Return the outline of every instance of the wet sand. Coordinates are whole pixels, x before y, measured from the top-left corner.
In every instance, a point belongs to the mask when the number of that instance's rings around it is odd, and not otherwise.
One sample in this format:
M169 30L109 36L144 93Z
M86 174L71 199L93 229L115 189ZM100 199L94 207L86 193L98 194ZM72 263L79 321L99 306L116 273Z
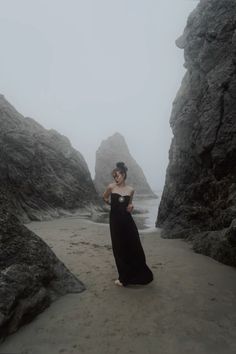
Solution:
M37 354L81 354L126 354L130 353L141 354L201 354L205 353L228 354L236 353L236 269L222 264L210 258L193 252L190 244L182 240L161 239L158 230L147 230L140 233L148 264L154 272L154 282L146 286L121 288L114 285L117 274L112 253L108 225L95 223L74 217L44 222L34 222L26 226L46 241L57 255L66 265L86 286L87 290L79 294L68 294L55 302L32 322L24 326L16 333L8 337L0 346L0 353Z

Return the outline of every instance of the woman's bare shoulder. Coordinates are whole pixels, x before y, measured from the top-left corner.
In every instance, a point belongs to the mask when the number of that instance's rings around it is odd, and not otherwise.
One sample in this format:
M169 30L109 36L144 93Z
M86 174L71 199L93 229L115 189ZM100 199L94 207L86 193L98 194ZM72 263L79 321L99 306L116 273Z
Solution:
M132 186L128 185L127 188L128 189L130 193L134 193L135 190L134 189Z
M112 182L114 183L110 183L108 186L108 189L113 190L115 188L116 184L117 183Z

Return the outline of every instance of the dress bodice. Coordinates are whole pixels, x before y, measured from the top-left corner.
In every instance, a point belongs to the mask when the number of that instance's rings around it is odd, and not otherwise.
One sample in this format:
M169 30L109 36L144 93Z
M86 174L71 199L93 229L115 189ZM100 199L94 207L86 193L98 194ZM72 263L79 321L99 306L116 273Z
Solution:
M128 205L130 200L130 196L128 195L121 195L117 193L111 193L111 211L126 211L126 209Z

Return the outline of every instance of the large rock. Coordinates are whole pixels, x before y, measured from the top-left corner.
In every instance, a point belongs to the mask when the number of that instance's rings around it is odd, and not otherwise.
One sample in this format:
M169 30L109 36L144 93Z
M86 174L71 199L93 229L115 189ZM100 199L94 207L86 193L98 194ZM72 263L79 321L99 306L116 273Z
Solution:
M17 218L13 216L5 209L1 208L0 211L0 341L6 336L16 331L22 325L30 321L47 307L58 297L70 292L80 292L84 290L84 286L57 258L50 249L40 238L18 222Z
M157 225L163 229L163 237L188 237L194 240L194 233L198 233L195 244L196 249L228 264L235 264L235 250L230 242L221 249L225 256L219 257L220 246L217 252L208 252L205 246L201 247L200 243L212 243L212 250L215 243L222 245L228 236L226 231L221 231L230 227L232 220L236 218L236 103L236 0L202 0L188 18L187 25L182 36L176 42L177 46L184 49L185 63L187 70L173 105L170 123L174 135L169 152L169 162L164 189L158 212ZM202 233L204 231L214 231L214 233ZM199 233L205 237L199 237ZM226 262L227 257L230 261ZM233 232L235 237L235 228Z
M64 136L53 130L46 130L34 120L30 118L25 118L21 115L0 94L0 183L8 192L11 203L10 208L12 212L20 217L22 221L35 220L41 220L46 218L58 216L66 211L70 211L89 204L97 202L98 198L86 163L82 155L72 147L69 140Z
M129 151L128 147L124 138L121 134L115 132L115 134L102 142L99 148L96 153L95 177L94 182L97 191L101 196L104 191L107 185L113 181L111 174L112 170L116 167L116 162L122 161L126 164L128 168L127 179L127 183L132 185L135 190L137 195L140 195L150 197L157 197L151 189L141 168L131 155Z
M189 241L192 241L194 251L198 253L202 253L215 259L228 265L236 266L236 219L234 219L229 227L221 230L213 231L204 231L193 235L188 238Z

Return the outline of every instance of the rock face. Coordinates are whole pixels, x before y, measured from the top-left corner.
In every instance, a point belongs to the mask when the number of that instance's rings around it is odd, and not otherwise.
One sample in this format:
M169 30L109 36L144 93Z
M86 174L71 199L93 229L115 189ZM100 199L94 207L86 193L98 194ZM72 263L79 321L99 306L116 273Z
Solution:
M18 327L34 318L37 314L43 311L56 298L69 292L81 292L85 287L57 258L47 245L36 235L21 224L22 221L37 220L58 216L66 212L92 203L97 204L98 198L86 163L80 153L73 149L68 139L53 130L47 130L32 119L21 116L1 95L0 100L0 341L7 335L16 331Z
M53 216L58 216L66 210L72 210L90 203L95 203L98 197L96 192L86 163L82 155L72 147L69 140L55 131L45 129L31 118L25 118L21 115L0 94L0 183L8 193L11 202L10 209L24 221L33 220L40 220Z
M15 216L11 216L6 209L1 208L0 213L0 341L9 334L14 332L22 325L28 322L39 313L43 311L56 298L69 292L80 292L84 290L84 286L57 258L50 249L40 238L18 222Z
M176 40L177 46L184 49L186 73L174 103L170 120L170 124L174 135L169 152L169 164L167 169L165 185L158 213L157 226L163 228L163 237L188 237L192 239L195 245L195 250L206 254L228 264L236 265L235 231L236 205L236 72L236 0L202 0L188 18L187 25L182 36Z
M127 183L132 185L135 190L137 195L141 195L149 197L156 197L149 185L141 168L130 154L128 147L123 136L119 133L115 133L115 134L102 142L99 148L96 153L95 177L94 182L97 191L101 196L108 184L112 182L113 180L111 175L111 171L116 167L116 162L122 161L126 164L128 168L127 179Z

